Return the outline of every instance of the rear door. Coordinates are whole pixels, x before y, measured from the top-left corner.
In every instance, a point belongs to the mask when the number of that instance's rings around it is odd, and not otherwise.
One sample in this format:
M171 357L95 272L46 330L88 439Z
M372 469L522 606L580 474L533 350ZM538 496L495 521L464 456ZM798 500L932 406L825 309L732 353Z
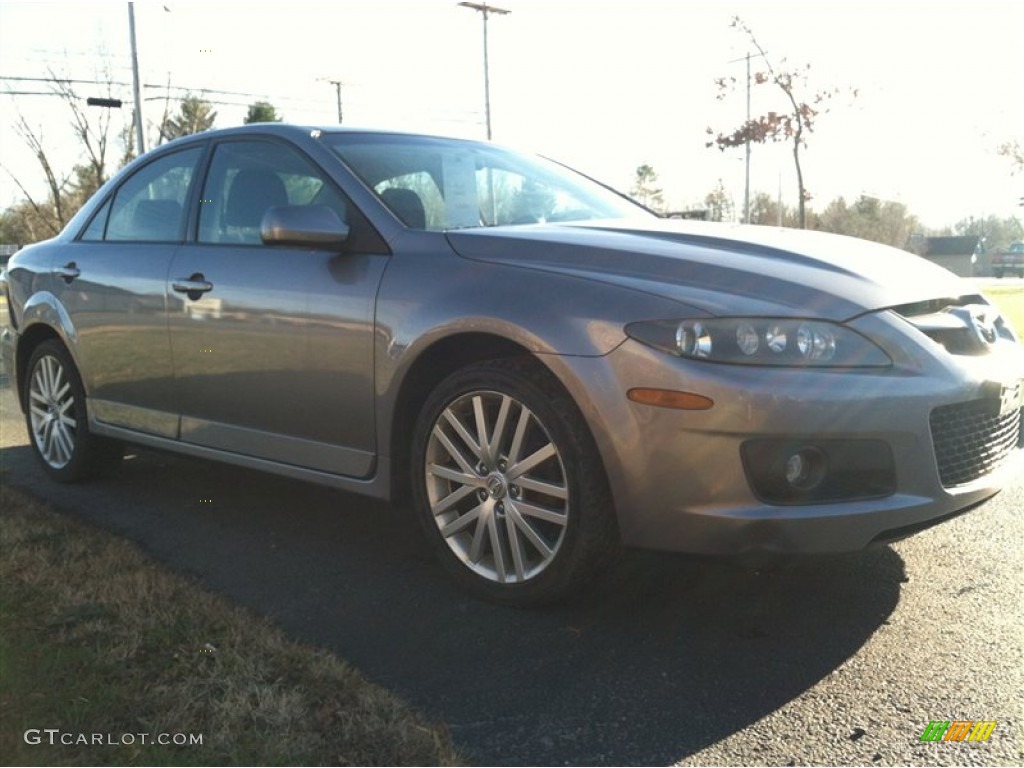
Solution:
M185 235L188 201L205 145L197 145L160 156L128 177L95 215L79 239L68 247L56 267L61 278L56 281L58 298L68 312L74 332L73 349L88 392L93 416L101 422L171 438L177 437L177 419L168 331L165 287L169 266Z
M268 207L282 205L328 205L355 231L370 226L316 165L289 143L265 138L223 141L215 145L200 199L196 242L176 252L168 280L170 342L183 441L227 451L348 476L367 477L374 470L373 343L373 301L387 260L387 249L377 240L353 236L342 253L262 244L259 225Z

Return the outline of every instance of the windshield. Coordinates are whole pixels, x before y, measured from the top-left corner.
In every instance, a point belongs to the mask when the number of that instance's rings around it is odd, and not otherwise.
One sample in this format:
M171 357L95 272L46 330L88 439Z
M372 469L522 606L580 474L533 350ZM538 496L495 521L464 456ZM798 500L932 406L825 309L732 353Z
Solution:
M561 165L485 143L428 137L363 134L323 134L323 140L355 172L408 227L438 231L463 228L647 216L654 215L615 192Z

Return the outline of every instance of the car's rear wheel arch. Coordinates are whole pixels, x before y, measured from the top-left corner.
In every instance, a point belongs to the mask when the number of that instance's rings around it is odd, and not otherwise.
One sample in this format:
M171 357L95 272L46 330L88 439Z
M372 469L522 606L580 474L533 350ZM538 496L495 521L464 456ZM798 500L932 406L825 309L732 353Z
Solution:
M35 323L24 330L18 341L16 357L15 361L17 390L20 402L20 396L24 389L29 362L34 352L39 345L49 340L54 340L62 345L67 351L67 346L57 331L44 323Z

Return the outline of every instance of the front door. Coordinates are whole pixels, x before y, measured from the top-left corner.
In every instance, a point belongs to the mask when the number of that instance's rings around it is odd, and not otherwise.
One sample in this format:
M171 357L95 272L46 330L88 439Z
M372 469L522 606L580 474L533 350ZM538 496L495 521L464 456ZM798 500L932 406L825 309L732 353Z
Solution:
M180 248L172 262L168 283L170 339L181 424L181 441L352 477L368 477L374 469L373 346L374 299L386 262L386 249L345 249L342 253L262 244L259 225L267 208L277 205L329 205L351 226L357 213L317 168L297 150L279 141L246 139L216 145L200 201L197 243Z

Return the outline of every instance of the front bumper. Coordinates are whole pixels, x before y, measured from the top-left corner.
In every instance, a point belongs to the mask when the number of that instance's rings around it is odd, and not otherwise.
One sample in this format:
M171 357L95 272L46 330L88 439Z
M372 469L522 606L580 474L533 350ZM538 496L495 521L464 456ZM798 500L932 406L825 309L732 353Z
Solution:
M1013 446L971 475L951 476L937 459L932 418L937 409L987 398L1024 378L1024 350L1008 343L996 354L974 357L952 356L884 312L856 321L867 336L890 341L885 348L895 362L891 369L830 371L718 365L676 359L629 339L607 357L561 359L571 370L570 378L604 459L625 545L704 554L734 554L750 552L817 553L859 550L874 542L896 539L963 512L998 492L1011 472L1021 472L1022 451ZM890 488L848 500L786 504L768 503L753 488L741 455L744 444L766 438L795 443L877 441L888 447L894 464ZM673 410L629 402L625 393L635 386L692 392L714 400L714 408L698 411ZM1015 412L1013 428L1019 431L1020 411Z

